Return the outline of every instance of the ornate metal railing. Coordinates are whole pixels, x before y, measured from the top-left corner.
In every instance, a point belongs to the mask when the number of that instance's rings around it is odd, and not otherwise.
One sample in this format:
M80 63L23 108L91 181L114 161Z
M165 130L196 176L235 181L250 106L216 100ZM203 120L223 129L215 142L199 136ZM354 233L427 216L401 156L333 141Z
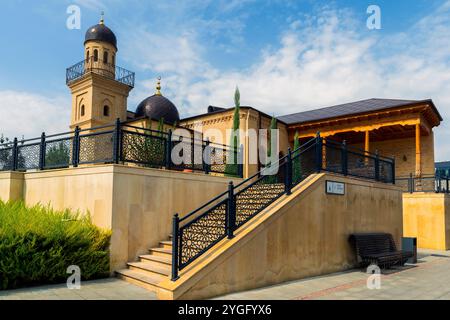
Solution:
M172 281L177 280L181 271L220 241L226 238L232 239L235 231L253 218L284 194L291 195L291 189L313 173L324 171L370 179L386 183L395 183L395 163L392 159L349 147L345 144L322 138L318 135L294 151L288 150L288 154L273 164L269 164L259 172L240 183L236 185L230 182L227 190L195 210L182 217L177 214L173 216L172 227Z
M415 176L411 173L408 177L400 177L396 179L396 183L401 187L404 192L412 193L419 192L447 193L450 193L450 176L443 176L438 173L434 175L423 175L419 177Z
M228 146L211 143L203 140L197 140L192 137L180 137L173 134L171 130L165 132L121 124L118 119L114 125L104 126L81 130L77 128L73 131L48 136L44 133L38 138L24 140L20 141L16 138L11 142L0 144L0 171L17 171L40 170L73 167L85 164L110 163L131 163L142 167L161 168L176 170L185 170L208 173L216 173L238 177L243 177L243 165L241 160L234 166L227 167L226 164L230 156L242 157L242 148L234 149ZM181 140L182 145L181 151L186 153L181 159L181 163L176 163L172 157L172 151ZM192 150L202 153L199 157Z
M66 69L66 83L68 84L83 77L86 74L90 73L94 73L114 80L120 82L133 88L135 81L135 73L115 65L108 63L106 63L101 60L95 61L92 57L88 60L84 60Z
M323 154L324 152L323 170L342 174L356 177L369 179L389 183L395 182L395 159L379 155L378 152L374 153L368 152L349 146L347 146L345 142L341 143L329 139L323 141Z

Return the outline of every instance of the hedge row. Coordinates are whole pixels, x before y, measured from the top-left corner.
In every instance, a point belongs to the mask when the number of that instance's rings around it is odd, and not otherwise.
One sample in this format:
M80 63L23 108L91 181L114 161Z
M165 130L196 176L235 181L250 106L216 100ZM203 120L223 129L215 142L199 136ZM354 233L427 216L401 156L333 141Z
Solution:
M111 232L102 230L91 223L89 216L81 216L68 211L56 211L41 205L28 208L21 202L13 202L5 203L0 201L0 289L8 289L26 286L65 282L70 275L66 273L69 266L74 265L80 267L82 280L101 278L109 276L109 247Z

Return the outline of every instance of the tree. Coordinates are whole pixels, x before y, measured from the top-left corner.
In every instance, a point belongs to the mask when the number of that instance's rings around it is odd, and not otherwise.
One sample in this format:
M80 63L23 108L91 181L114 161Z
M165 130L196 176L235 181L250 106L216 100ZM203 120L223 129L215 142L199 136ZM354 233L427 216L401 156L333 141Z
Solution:
M302 172L300 154L300 150L297 150L301 147L300 146L299 134L297 130L295 133L294 140L294 151L292 155L294 159L292 163L293 167L293 182L297 182L301 180L302 178Z
M165 163L165 142L163 130L164 130L164 120L162 117L158 123L158 131L155 133L152 129L152 124L151 120L144 127L144 133L127 133L124 137L124 146L123 150L125 159L129 161L133 161L138 164L145 167L162 167Z
M234 176L238 175L238 166L239 168L238 159L238 152L240 145L239 133L240 121L240 94L239 89L240 88L236 87L234 98L235 107L234 111L232 132L230 139L230 148L227 159L226 164L225 170L225 174ZM233 159L235 161L230 161Z
M65 143L61 141L58 145L54 145L49 148L46 153L45 158L45 166L48 167L68 167L70 164L70 148Z
M11 156L12 156L10 140L2 134L1 133L0 140L0 170L8 169L11 164Z
M8 143L10 141L8 137L5 137L3 133L0 135L0 144Z

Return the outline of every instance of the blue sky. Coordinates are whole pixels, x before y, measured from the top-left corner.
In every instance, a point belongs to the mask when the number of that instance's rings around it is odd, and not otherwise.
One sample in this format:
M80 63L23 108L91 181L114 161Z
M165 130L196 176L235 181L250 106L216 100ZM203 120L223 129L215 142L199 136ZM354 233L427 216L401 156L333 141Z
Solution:
M37 135L44 128L49 132L65 130L69 121L70 95L65 85L65 68L82 60L84 31L98 22L101 10L105 11L106 24L117 34L119 47L118 64L136 72L137 82L128 102L128 108L132 111L141 100L154 92L155 77L161 75L163 79L163 93L175 103L183 117L203 112L208 105L228 106L232 104L234 87L239 84L243 104L254 106L270 114L279 115L372 97L412 99L432 98L446 120L450 115L450 0L331 1L295 0L227 0L156 1L118 0L49 0L45 1L17 0L3 2L0 6L0 27L3 45L0 51L0 109L4 116L0 117L0 131L10 136L25 134L27 136ZM446 141L450 133L450 125L445 122L436 130L436 146L437 160L450 160L450 147ZM366 27L367 7L373 3L381 8L382 30L370 30ZM81 30L68 30L66 9L71 3L81 7ZM16 123L26 123L21 129Z

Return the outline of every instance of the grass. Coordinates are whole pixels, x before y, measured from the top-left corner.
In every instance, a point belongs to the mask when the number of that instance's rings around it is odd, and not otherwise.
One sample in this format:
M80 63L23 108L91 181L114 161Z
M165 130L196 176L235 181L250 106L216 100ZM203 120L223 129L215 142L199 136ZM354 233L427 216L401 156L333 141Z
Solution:
M27 208L23 202L11 202L5 203L0 200L0 289L9 289L27 286L65 282L70 275L66 273L68 267L72 265L80 266L82 279L87 280L107 277L109 273L109 247L111 232L100 229L91 223L90 216L82 216L69 210L61 211L54 210L47 206L38 205Z

